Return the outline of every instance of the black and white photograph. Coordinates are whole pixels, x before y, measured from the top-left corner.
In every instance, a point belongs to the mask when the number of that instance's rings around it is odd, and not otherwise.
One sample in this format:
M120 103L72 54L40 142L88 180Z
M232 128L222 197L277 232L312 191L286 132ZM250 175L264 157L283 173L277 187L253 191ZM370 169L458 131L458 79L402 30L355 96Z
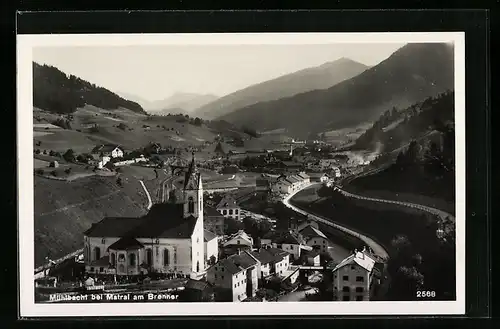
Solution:
M320 314L332 315L393 314L462 314L465 308L465 76L464 33L319 33L59 35L18 35L19 249L21 312L32 316L121 315L225 315Z

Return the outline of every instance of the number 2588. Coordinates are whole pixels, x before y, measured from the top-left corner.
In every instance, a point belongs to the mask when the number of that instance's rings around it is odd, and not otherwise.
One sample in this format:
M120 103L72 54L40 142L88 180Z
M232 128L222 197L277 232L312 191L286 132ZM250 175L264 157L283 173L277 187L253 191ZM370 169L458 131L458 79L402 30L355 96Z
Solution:
M436 292L434 291L417 291L417 297L422 298L432 298L436 297Z

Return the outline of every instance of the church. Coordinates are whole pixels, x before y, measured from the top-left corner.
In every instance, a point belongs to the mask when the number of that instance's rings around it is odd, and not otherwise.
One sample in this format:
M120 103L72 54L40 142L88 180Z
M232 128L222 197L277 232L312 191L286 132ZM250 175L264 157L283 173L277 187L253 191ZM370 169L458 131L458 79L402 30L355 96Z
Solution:
M127 217L106 217L84 232L84 255L87 274L126 276L131 276L152 273L172 273L188 275L192 278L200 278L208 265L204 253L203 190L201 174L197 171L193 153L193 158L184 174L184 179L180 187L169 193L170 197L167 202L153 205L147 214L139 218Z

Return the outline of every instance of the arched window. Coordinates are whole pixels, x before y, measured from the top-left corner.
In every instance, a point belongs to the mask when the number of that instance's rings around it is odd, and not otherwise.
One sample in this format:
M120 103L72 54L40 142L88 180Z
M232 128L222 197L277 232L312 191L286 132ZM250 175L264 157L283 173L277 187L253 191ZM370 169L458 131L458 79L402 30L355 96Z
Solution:
M200 270L200 266L199 261L197 261L196 270L196 272L199 272Z
M163 260L164 266L168 266L170 262L169 254L169 250L165 248L163 252Z
M136 255L133 253L129 255L129 262L130 266L135 266L136 264Z
M101 257L100 249L99 247L95 247L94 252L95 256L95 260L99 260Z
M116 265L116 257L115 253L111 253L111 265L114 266Z
M146 252L146 262L148 265L152 265L152 251L151 249L147 249Z
M190 196L188 199L188 213L194 213L194 202L193 197Z

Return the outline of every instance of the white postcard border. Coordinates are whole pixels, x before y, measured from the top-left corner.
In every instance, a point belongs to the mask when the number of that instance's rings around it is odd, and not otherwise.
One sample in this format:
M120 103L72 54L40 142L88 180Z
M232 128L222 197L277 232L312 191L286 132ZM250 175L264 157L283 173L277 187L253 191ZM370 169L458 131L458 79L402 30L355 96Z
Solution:
M19 289L20 317L69 317L92 316L161 316L268 315L429 315L465 314L465 122L465 32L392 33L264 33L176 34L109 34L91 35L85 34L17 35L17 95L18 195ZM34 303L34 197L33 152L32 51L33 47L83 46L170 45L214 45L273 44L384 43L400 43L402 42L453 42L454 46L456 161L456 301L435 301L387 302L383 301L355 302L278 302L256 303L177 303L173 302L157 303L48 304Z

